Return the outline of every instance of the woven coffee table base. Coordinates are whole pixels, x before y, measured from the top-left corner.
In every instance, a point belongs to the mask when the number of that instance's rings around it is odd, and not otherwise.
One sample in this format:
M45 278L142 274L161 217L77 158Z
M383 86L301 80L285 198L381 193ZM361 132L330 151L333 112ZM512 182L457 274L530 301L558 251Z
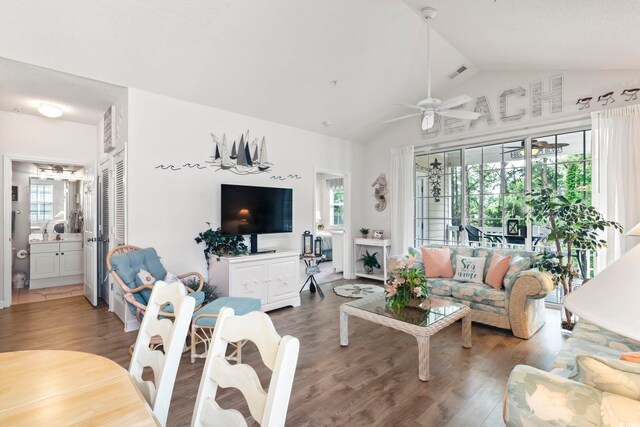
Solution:
M443 318L429 326L421 326L415 325L364 310L346 304L340 305L340 342L341 346L348 346L348 319L350 315L401 331L415 337L418 343L418 376L421 381L426 381L430 380L429 357L430 336L445 328L458 320L462 319L462 347L471 349L471 310L466 305L458 311Z

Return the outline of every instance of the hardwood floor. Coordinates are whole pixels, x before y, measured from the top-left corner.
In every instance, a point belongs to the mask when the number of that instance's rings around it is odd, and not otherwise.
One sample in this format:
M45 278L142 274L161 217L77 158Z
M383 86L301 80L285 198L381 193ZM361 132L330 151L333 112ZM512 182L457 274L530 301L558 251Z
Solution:
M279 333L298 337L301 342L301 351L286 423L291 426L358 426L365 425L388 426L502 426L502 400L506 379L515 364L528 364L544 369L549 368L564 341L559 327L559 311L548 310L547 323L531 340L522 340L501 329L472 324L473 348L461 348L461 322L456 322L431 338L431 380L425 384L417 379L417 342L411 336L353 317L349 319L350 338L348 347L340 347L338 306L349 300L335 295L330 289L348 281L338 281L322 286L326 297L321 300L317 294L303 293L301 307L280 309L269 313ZM59 349L81 351L103 355L128 368L129 359L127 348L136 340L136 332L124 333L120 322L104 303L93 309L81 295L65 299L17 305L0 311L0 352L33 349ZM186 352L181 361L168 420L170 426L189 426L204 360L191 364ZM220 406L238 408L248 416L248 411L236 389L221 390ZM256 364L259 360L255 347L250 346L243 349L243 361L256 366L266 388L267 368Z

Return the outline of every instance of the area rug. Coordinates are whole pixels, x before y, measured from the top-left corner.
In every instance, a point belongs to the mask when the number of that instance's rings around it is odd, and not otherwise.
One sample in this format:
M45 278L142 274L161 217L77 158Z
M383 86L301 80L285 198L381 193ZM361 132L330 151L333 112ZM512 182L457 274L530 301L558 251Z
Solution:
M367 284L348 284L334 287L333 289L336 294L343 297L352 298L360 298L377 293L383 292L384 291L383 287L377 285Z

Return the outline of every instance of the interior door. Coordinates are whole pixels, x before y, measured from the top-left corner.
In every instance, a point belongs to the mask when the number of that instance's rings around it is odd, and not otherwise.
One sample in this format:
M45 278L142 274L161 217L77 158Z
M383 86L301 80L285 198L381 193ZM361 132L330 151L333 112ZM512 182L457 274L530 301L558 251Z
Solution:
M84 239L84 294L91 304L96 306L98 301L97 270L96 232L97 224L96 210L97 211L96 167L94 162L87 164L84 168L84 186L83 190L84 196L84 201L83 205L84 217L83 235Z
M110 168L112 178L110 192L110 202L109 207L111 214L109 222L109 244L105 247L105 251L114 247L126 244L126 150L123 149L113 155ZM129 330L129 325L136 322L124 299L120 285L115 282L110 274L108 280L109 280L111 291L111 304L110 308L125 324L125 330Z
M98 190L97 201L97 233L98 233L96 246L97 254L97 266L98 296L110 305L110 279L106 262L107 255L109 251L110 215L110 202L111 197L110 192L110 164L108 160L100 165L99 170L97 192Z

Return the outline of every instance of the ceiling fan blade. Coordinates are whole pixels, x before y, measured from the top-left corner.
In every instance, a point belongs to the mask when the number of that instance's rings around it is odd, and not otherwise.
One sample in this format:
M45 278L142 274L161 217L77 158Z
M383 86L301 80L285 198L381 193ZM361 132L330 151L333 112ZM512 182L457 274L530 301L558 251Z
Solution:
M420 111L421 113L423 110L424 109L416 105L408 104L404 103L400 103L398 104L394 104L398 106L403 106L409 108Z
M481 113L474 112L470 111L460 110L445 110L441 111L439 109L435 112L442 116L447 117L462 119L469 120L474 120L480 117Z
M467 95L461 95L446 100L441 103L437 108L437 110L444 110L453 108L457 106L465 104L473 100L473 98Z
M434 123L434 112L432 111L426 111L423 118L422 123L422 130L425 131L433 127Z
M390 123L396 121L402 120L407 118L419 116L423 113L419 112L417 113L415 113L399 117L394 118L392 119L386 120L380 123Z

